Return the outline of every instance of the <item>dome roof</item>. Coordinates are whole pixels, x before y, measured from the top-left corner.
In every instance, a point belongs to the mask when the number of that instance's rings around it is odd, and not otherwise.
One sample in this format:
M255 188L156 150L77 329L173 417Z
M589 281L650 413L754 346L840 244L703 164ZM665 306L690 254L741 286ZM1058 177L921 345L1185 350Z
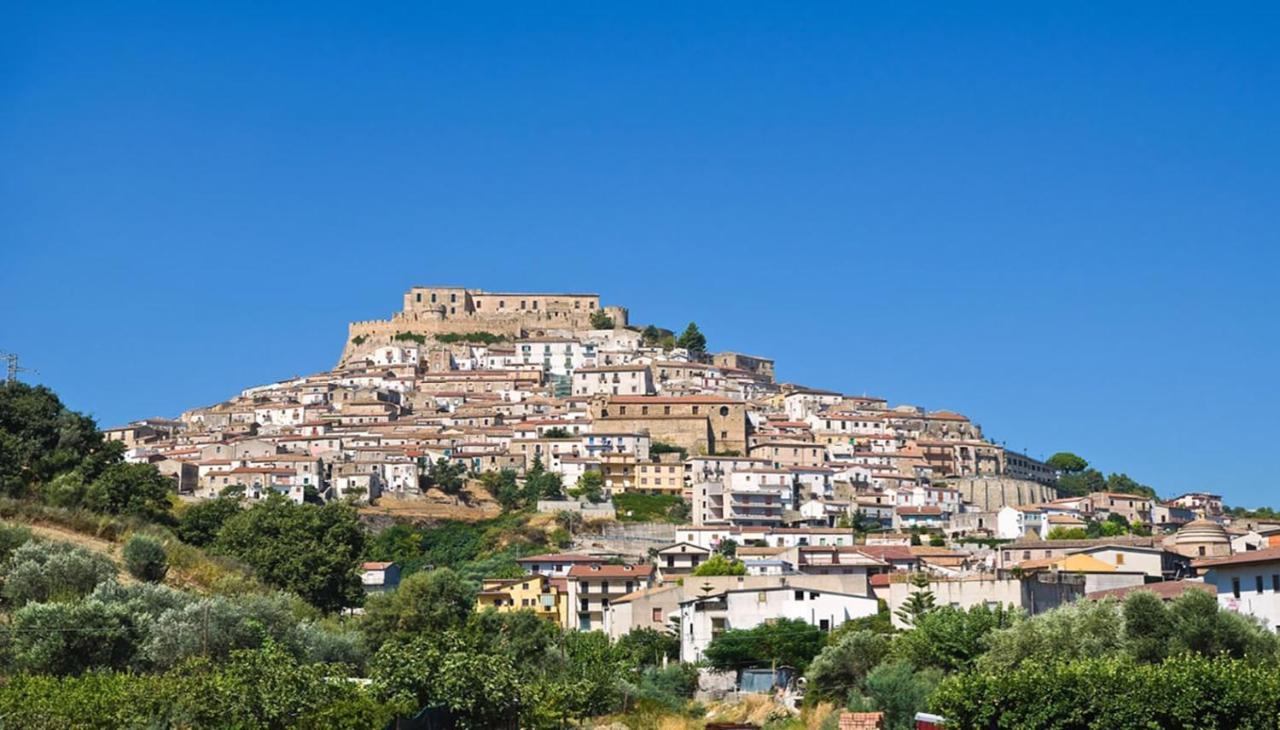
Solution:
M1196 519L1182 526L1177 532L1174 538L1174 544L1219 543L1229 543L1230 539L1225 529L1218 523L1204 519Z

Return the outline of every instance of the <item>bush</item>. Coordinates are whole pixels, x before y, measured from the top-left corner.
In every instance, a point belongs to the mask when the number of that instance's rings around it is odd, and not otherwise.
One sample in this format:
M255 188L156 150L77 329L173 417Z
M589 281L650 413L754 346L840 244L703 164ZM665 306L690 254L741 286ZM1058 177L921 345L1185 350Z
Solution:
M32 539L30 530L23 526L18 525L0 524L0 563L7 561L14 551Z
M167 573L168 565L166 552L163 544L157 539L145 535L137 534L130 538L122 552L126 569L131 575L140 580L153 583L162 581Z
M87 595L99 584L116 574L116 567L107 557L64 543L44 543L28 542L14 551L4 569L4 584L2 595L7 602L16 607L35 602L71 600Z
M683 522L682 518L677 516L687 509L683 498L678 495L656 494L652 495L633 492L626 492L613 495L613 503L620 521L641 522Z
M818 698L843 701L851 691L859 687L870 671L889 654L890 641L888 636L864 629L832 636L828 644L814 659L807 670L808 690Z
M229 498L219 498L200 502L190 506L183 512L179 520L176 532L180 539L192 545L202 547L213 543L225 522L240 512L241 508L237 500Z
M932 710L948 717L948 728L1038 727L1043 728L1276 728L1276 697L1280 695L1280 674L1271 666L1220 657L1212 658L1183 654L1157 664L1140 664L1127 657L1082 658L1066 662L1029 662L1017 668L956 674L942 682L930 702Z

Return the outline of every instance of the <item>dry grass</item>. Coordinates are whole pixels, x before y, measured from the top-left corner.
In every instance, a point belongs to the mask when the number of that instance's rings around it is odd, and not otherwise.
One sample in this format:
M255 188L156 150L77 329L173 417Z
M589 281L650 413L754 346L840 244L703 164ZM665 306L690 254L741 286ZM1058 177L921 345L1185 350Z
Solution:
M473 500L472 505L446 496L435 490L430 490L424 498L403 499L387 496L380 497L376 504L359 507L361 514L388 516L402 521L425 520L451 520L469 522L476 522L498 517L501 513L500 507L490 500Z

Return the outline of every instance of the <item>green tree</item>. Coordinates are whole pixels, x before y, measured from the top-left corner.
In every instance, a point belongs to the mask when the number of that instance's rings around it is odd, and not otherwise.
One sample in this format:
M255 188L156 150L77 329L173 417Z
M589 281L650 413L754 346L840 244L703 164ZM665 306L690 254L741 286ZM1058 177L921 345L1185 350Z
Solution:
M727 558L722 554L717 552L712 554L708 559L700 564L694 569L692 574L699 577L710 576L736 576L745 575L746 571L745 564L740 561Z
M849 705L851 709L884 712L885 730L910 730L915 727L914 718L917 713L926 709L928 700L943 678L943 673L936 669L917 670L910 662L895 661L882 664L871 671L864 683L864 692L853 696Z
M150 464L117 463L110 466L95 480L89 485L85 495L85 503L89 508L103 512L136 516L152 522L167 523L172 522L170 495L173 490L171 481Z
M426 475L427 487L435 487L447 495L454 496L460 494L465 484L466 466L460 462L453 462L442 457L433 464Z
M1106 481L1102 473L1094 469L1087 469L1081 472L1064 474L1058 479L1057 486L1059 491L1069 496L1083 496L1095 492L1106 491Z
M216 596L195 598L187 597L177 605L163 611L147 622L147 631L141 647L141 658L147 666L163 669L173 668L194 657L224 661L236 650L256 649L270 641L298 656L303 653L300 624L294 613L291 598L283 593L263 596L250 595L234 597ZM134 602L126 601L122 604L133 609Z
M913 626L922 617L934 609L935 605L935 598L929 587L929 579L926 573L914 573L910 580L914 590L910 592L906 600L897 610L896 614L900 621L909 626Z
M34 602L69 601L89 594L100 583L116 575L116 568L107 557L66 543L47 543L27 542L14 550L3 569L3 589L0 593L9 605L17 607Z
M120 458L121 446L105 443L92 418L67 409L54 393L44 386L32 386L19 382L0 383L0 491L11 496L23 495L34 485L47 482L58 474L79 468L85 478L93 479L104 465Z
M329 611L358 604L363 594L359 577L360 558L364 545L364 533L353 507L339 503L332 503L322 506L293 504L282 497L274 495L263 503L242 511L225 522L214 545L216 550L236 558L253 568L259 577L271 585L295 592L316 607Z
M1057 452L1046 461L1046 464L1052 468L1064 474L1072 474L1082 472L1088 467L1088 462L1080 456L1070 452Z
M680 639L670 633L650 628L636 628L620 637L615 644L615 651L629 666L638 667L662 665L663 659L674 660L679 658Z
M136 651L139 633L131 617L122 606L110 606L95 599L52 603L29 603L13 613L9 648L15 667L25 671L58 675L78 674L94 668L125 668Z
M421 634L388 642L377 653L372 663L372 675L376 694L389 700L412 703L416 707L441 709L450 712L459 728L486 728L499 726L520 714L522 707L522 686L518 670L510 658L501 654L477 653L454 631L443 634Z
M1276 724L1275 696L1280 695L1280 674L1267 664L1183 654L1155 664L1136 663L1127 656L1101 656L1027 664L1014 668L958 673L944 680L929 699L932 711L946 716L948 728L1274 728Z
M990 636L997 630L1009 628L1020 615L1002 606L977 605L965 610L949 606L937 607L915 618L913 628L897 637L893 646L894 655L920 669L937 668L947 673L968 670L987 649Z
M1140 483L1132 479L1126 474L1113 474L1108 475L1105 485L1105 490L1111 492L1141 495L1150 498L1156 498L1156 492L1154 488Z
M685 349L694 354L700 354L705 352L707 342L705 337L700 331L695 322L690 322L684 331L679 337L676 342L678 347Z
M870 671L888 656L890 647L889 636L864 629L833 635L826 645L810 664L806 676L808 681L807 690L819 699L832 700L843 703L852 691L859 687Z
M409 635L424 632L441 632L461 627L473 611L475 602L475 589L450 568L439 568L434 570L416 573L404 579L396 590L372 596L366 601L362 627L372 646L377 647L398 635Z
M518 509L523 504L523 496L517 481L517 475L515 471L508 469L495 472L491 471L481 474L480 479L482 484L504 510L511 510Z
M1124 634L1122 617L1113 602L1099 601L1078 601L1012 624L1007 628L993 632L988 638L988 650L977 662L982 669L1007 670L1028 663L1047 663L1059 660L1068 661L1076 658L1120 653L1123 646Z
M187 507L180 517L176 530L178 536L182 541L195 546L203 547L212 544L215 540L219 531L227 520L239 513L241 509L239 500L219 497L215 499L201 501Z
M122 552L125 567L132 576L140 580L150 582L159 582L163 580L168 570L168 559L163 543L157 539L146 535L136 534L128 540Z
M599 470L586 470L579 478L575 487L569 491L570 496L576 499L597 503L604 501L603 491L604 485L604 476Z
M662 332L655 326L651 324L645 327L641 333L642 344L646 346L653 346L659 344L662 338Z
M1135 591L1126 597L1122 606L1125 644L1128 653L1138 661L1151 663L1162 661L1166 656L1173 629L1168 612L1162 600L1153 593L1146 591Z
M599 309L592 312L589 316L591 328L596 330L613 329L615 325L614 321L602 310Z
M0 567L7 562L14 551L23 545L31 541L32 537L29 529L24 526L0 523Z
M738 546L738 542L730 538L723 538L717 545L715 551L726 558L735 558Z
M791 666L803 671L823 647L823 634L817 627L799 619L779 619L773 623L760 625L750 629L731 629L725 631L711 641L703 654L709 665L716 669L733 670L755 666Z

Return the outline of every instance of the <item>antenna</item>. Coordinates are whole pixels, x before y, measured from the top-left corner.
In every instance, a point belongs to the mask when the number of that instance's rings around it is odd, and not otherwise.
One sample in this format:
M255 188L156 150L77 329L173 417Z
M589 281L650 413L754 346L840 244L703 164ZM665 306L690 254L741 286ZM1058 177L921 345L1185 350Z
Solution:
M24 372L35 374L37 371L32 369L19 366L19 356L16 354L0 352L0 359L6 361L6 383L12 383L17 381L19 372Z

